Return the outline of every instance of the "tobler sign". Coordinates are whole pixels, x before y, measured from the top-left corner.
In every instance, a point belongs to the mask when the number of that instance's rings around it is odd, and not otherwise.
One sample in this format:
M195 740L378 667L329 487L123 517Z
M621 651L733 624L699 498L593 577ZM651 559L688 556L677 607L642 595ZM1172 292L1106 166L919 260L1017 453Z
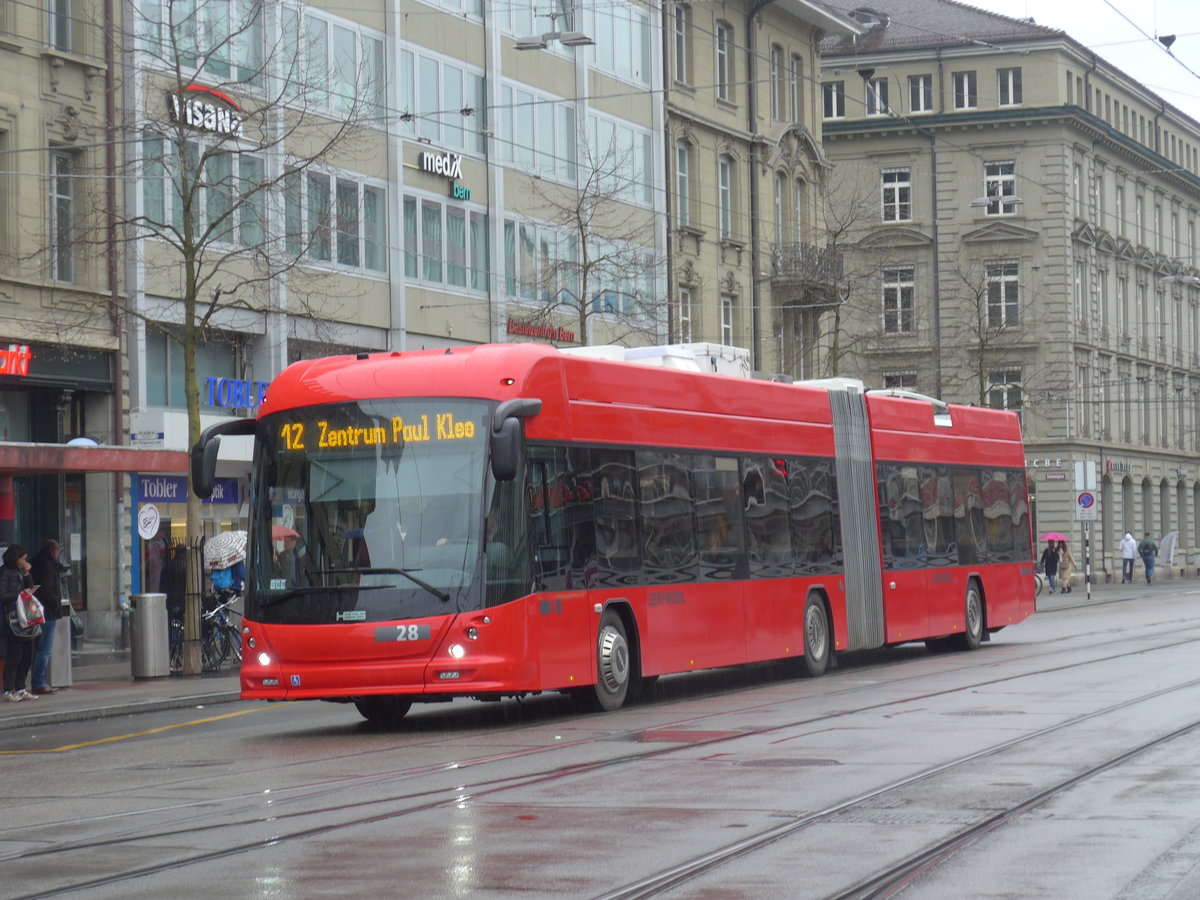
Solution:
M243 120L241 107L231 98L219 90L192 84L168 93L168 113L172 122L206 132L238 138L243 137Z

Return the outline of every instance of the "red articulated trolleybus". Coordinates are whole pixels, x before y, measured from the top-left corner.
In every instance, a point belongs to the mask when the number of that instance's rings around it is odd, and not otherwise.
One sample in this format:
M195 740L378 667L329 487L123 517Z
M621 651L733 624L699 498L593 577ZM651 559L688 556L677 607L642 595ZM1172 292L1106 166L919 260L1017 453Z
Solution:
M813 676L823 674L833 653L918 641L967 649L1034 612L1032 548L1021 432L1014 413L946 404L916 395L864 391L852 384L785 384L595 358L535 344L503 344L447 350L362 354L295 363L272 381L256 418L226 421L207 429L191 453L196 493L210 492L220 435L253 434L252 510L240 688L245 699L350 701L371 722L395 722L414 704L467 696L488 700L547 691L570 691L588 708L614 710L659 675L794 657Z

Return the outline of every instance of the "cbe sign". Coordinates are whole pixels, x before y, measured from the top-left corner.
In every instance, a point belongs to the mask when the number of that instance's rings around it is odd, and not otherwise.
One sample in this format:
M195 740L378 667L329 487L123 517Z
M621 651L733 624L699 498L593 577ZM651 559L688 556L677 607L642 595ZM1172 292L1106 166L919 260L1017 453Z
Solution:
M1083 491L1078 494L1076 504L1076 521L1094 521L1097 517L1097 506L1095 494L1089 491Z

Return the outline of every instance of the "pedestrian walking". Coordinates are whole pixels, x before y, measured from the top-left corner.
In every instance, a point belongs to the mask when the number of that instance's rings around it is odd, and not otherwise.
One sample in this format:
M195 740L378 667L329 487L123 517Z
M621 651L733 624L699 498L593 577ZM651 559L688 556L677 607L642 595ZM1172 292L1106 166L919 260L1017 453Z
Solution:
M1068 593L1072 592L1072 580L1075 563L1073 556L1066 541L1060 541L1058 546L1059 554L1059 561L1058 574L1061 593Z
M1127 531L1120 542L1120 550L1122 557L1122 583L1131 583L1133 579L1135 563L1137 556L1137 542L1131 532Z
M1142 559L1145 570L1146 583L1151 584L1155 567L1155 563L1158 550L1158 546L1147 531L1142 541L1138 545L1138 552Z
M1059 556L1055 541L1048 541L1047 545L1042 554L1040 562L1046 575L1049 586L1049 592L1053 594L1056 590L1056 583L1059 561Z
M47 676L47 668L52 653L58 623L63 616L62 601L64 594L62 583L63 575L70 571L70 567L60 560L61 546L56 539L47 539L31 562L31 576L33 583L39 585L37 595L44 608L45 622L35 648L32 666L31 689L34 694L57 694L58 689L50 685Z
M16 607L21 590L33 587L26 550L20 545L12 544L4 551L0 568L0 607L3 611L4 623L5 657L3 675L4 700L10 702L25 700L37 700L38 696L26 690L25 684L32 665L35 635L31 637L19 633Z

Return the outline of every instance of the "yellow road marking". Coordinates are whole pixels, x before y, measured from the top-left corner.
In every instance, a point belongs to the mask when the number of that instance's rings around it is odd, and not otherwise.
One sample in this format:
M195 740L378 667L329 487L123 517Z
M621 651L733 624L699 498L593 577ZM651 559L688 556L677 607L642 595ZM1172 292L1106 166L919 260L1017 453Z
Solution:
M160 727L143 731L120 735L53 748L22 750L0 750L0 755L11 755L55 753L85 748L130 739L148 736L180 728L209 723L257 712L265 711L268 707L260 707ZM274 705L291 705L293 701L288 703Z

